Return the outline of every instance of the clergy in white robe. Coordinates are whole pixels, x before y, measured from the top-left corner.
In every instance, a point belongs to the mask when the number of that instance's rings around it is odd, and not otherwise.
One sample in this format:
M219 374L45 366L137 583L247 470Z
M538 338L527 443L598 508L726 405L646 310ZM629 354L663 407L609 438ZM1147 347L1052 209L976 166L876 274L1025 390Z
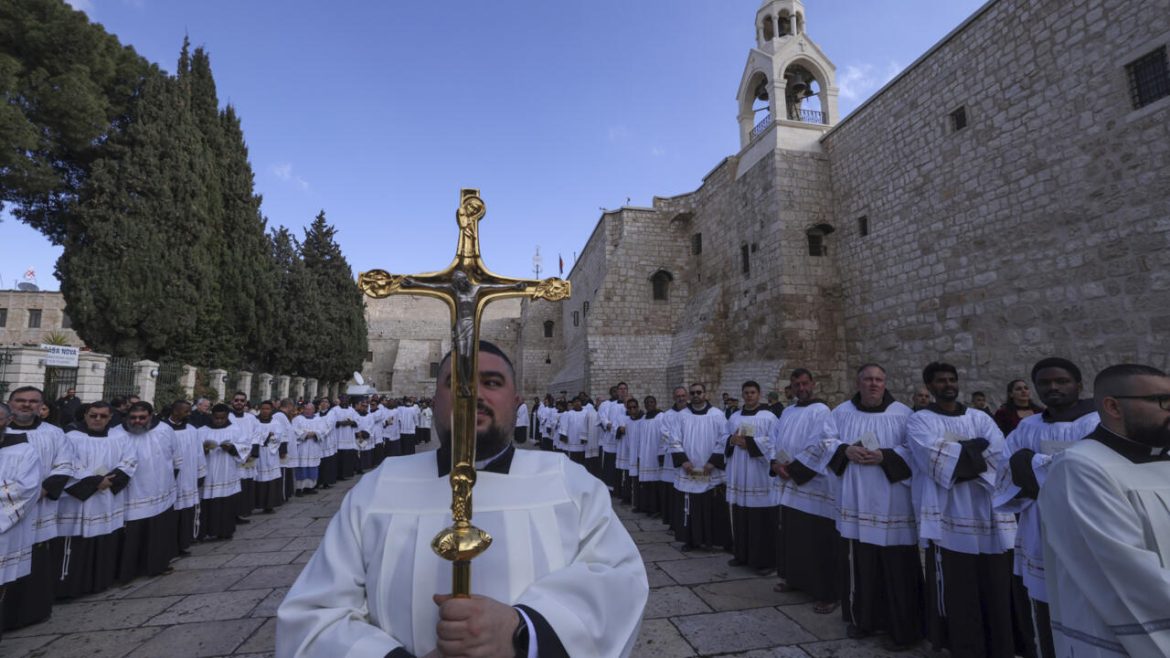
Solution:
M329 488L337 482L338 471L337 434L334 430L335 422L330 419L330 413L332 406L327 398L322 398L317 406L317 415L324 420L329 431L322 439L323 454L319 465L318 478L318 483L321 488Z
M917 506L920 544L926 547L927 614L929 638L936 649L947 648L955 658L988 656L993 658L1015 656L1011 593L1012 548L1015 542L1016 522L1012 514L995 510L993 501L998 465L1006 460L1004 439L994 420L984 412L966 407L958 402L958 374L953 365L935 362L924 368L923 379L936 401L925 409L915 412L907 422L907 436L913 457L913 492Z
M683 543L682 551L689 551L701 546L709 551L717 546L729 550L732 544L729 509L726 502L725 471L725 433L726 419L722 412L709 404L706 399L705 386L695 383L690 386L691 403L679 413L671 438L670 449L671 463L677 473L674 483L675 495L672 515L676 540Z
M67 486L59 504L58 517L65 542L56 563L60 563L60 572L55 585L55 597L70 598L103 591L115 582L125 520L126 488L137 469L137 454L123 431L110 434L111 408L106 402L88 404L83 420L84 428L72 430L65 435L74 452L75 483Z
M857 371L857 395L834 409L825 425L824 446L828 459L823 468L835 490L838 513L837 528L845 543L842 558L847 579L843 594L842 614L852 638L880 631L887 631L895 648L908 648L923 639L924 586L912 492L912 457L904 430L912 409L896 401L886 389L886 373L880 365L866 364Z
M207 472L201 492L200 517L200 538L230 539L234 534L239 503L241 465L247 457L251 448L251 439L242 425L229 423L230 409L226 404L218 404L212 407L211 419L206 426L199 428L199 437L207 462Z
M239 425L243 436L247 444L247 449L242 451L243 461L240 466L240 492L236 497L238 514L241 523L248 522L243 518L250 516L255 506L255 483L260 452L260 431L257 425L256 416L248 412L247 395L241 391L237 391L232 397L230 414L227 420L234 425Z
M273 513L276 507L283 504L283 483L280 458L280 447L285 441L285 428L272 402L264 401L260 405L255 421L256 433L256 440L259 445L255 479L255 498L254 507L262 510L267 514Z
M330 423L331 433L337 448L338 472L337 479L342 482L353 477L357 471L358 449L356 438L358 423L358 415L352 404L351 396L346 395L341 398L339 405L332 408L327 416Z
M35 387L20 387L10 393L8 403L12 411L12 419L7 431L26 435L26 440L38 451L41 483L41 493L33 521L34 543L32 549L30 573L7 585L3 608L3 625L5 630L14 630L45 620L51 613L55 579L59 576L59 562L54 563L51 543L61 546L65 540L59 537L57 518L58 502L66 485L72 482L74 454L70 445L59 428L43 421L39 415L44 403L43 393Z
M638 467L637 456L643 433L641 420L644 414L637 399L629 396L624 403L628 414L622 419L617 456L619 471L623 476L621 494L622 503L634 504L633 498L638 484Z
M639 553L614 511L602 485L579 466L554 454L515 450L510 441L517 400L511 364L495 346L481 340L478 363L480 412L477 416L477 457L482 458L475 488L474 524L495 537L491 547L471 563L471 589L477 600L446 598L451 579L451 565L434 554L429 545L434 535L450 523L449 442L450 397L449 359L443 359L435 401L435 426L441 441L440 451L392 459L352 489L328 527L322 543L282 602L277 615L276 654L284 657L383 656L422 656L437 648L448 654L466 654L491 647L493 651L543 656L627 656L633 649L649 589ZM483 628L477 636L466 632L469 624Z
M299 460L297 452L298 445L293 432L291 421L297 415L295 405L291 398L282 398L279 403L277 412L274 416L274 420L278 423L281 442L278 451L283 483L283 500L288 501L295 495L296 487L295 468Z
M6 431L11 419L10 409L6 405L0 404L0 488L5 494L0 500L0 595L7 584L30 573L36 505L41 492L39 454L22 433L10 433Z
M780 490L781 524L780 540L777 544L777 570L784 582L776 587L781 590L794 589L804 591L816 599L815 611L825 615L835 610L839 599L839 576L838 553L840 537L836 528L837 512L835 495L828 477L817 472L814 468L824 457L823 432L831 411L825 403L814 397L815 383L810 371L799 367L790 374L790 385L796 397L795 405L784 410L774 427L772 439L775 481Z
M661 485L667 443L663 439L663 413L657 407L657 402L655 396L647 396L644 400L645 414L640 421L643 425L637 455L638 483L634 498L635 510L656 517L661 514L659 489Z
M167 570L170 560L178 554L177 531L177 516L174 510L177 489L176 479L182 464L181 452L175 449L176 439L170 426L155 419L150 403L140 402L131 405L123 425L110 429L112 437L125 437L135 452L137 466L126 488L126 503L124 535L119 558L118 580L125 583L140 575L157 576Z
M404 454L414 454L417 443L417 428L420 410L413 398L409 398L406 403L398 408L399 427Z
M396 457L402 455L401 433L397 410L397 402L392 399L388 399L386 403L387 411L382 423L383 429L383 436L386 447L386 457Z
M776 543L778 538L780 491L773 484L770 462L773 455L771 435L778 418L760 404L760 388L757 382L749 380L742 385L743 408L733 412L726 423L727 501L731 506L733 542L733 559L728 563L734 566L749 566L764 576L775 569Z
M679 386L672 391L673 405L663 413L661 422L663 454L662 471L660 472L659 501L662 522L673 531L675 526L674 514L676 495L675 484L678 478L679 470L674 464L671 449L675 437L680 435L679 424L681 412L685 410L689 402L689 392L687 387Z
M582 401L578 398L574 398L572 402L572 408L561 415L559 419L558 436L558 441L561 447L568 455L571 461L583 465L585 460L585 452L588 440L590 414L582 406Z
M377 417L369 412L369 402L365 399L360 399L354 403L358 424L355 434L355 438L358 448L358 473L360 474L374 467L373 452L375 441L375 434L374 425Z
M516 443L521 444L525 443L528 439L529 429L529 409L525 403L521 401L516 411L516 425L514 429L514 435L513 439Z
M370 441L372 442L371 463L373 467L379 466L386 456L386 447L384 441L384 421L388 414L386 407L382 406L380 398L376 395L371 397L369 405L369 425Z
M297 496L316 494L319 466L323 453L322 437L327 434L326 421L315 414L316 410L314 403L308 402L303 405L300 414L293 418L291 424L298 455L295 474Z
M425 443L429 444L432 438L433 412L429 403L423 400L420 404L419 420L416 430L418 443Z
M583 406L589 417L589 430L585 453L585 466L587 471L595 477L601 479L602 467L602 450L601 446L605 433L604 425L606 421L602 418L593 402L587 401Z
M1046 583L1056 657L1170 656L1170 496L1167 484L1170 480L1170 377L1150 366L1124 364L1105 368L1094 380L1094 395L1101 425L1085 440L1079 441L1054 457L1038 497L1043 529Z
M603 422L605 431L602 436L601 447L601 466L602 478L614 494L620 494L623 475L617 469L618 429L622 421L626 416L625 402L628 396L628 386L622 381L611 389L611 399L608 405L598 406L598 413Z
M1036 654L1042 658L1055 656L1045 582L1040 512L1035 500L1046 479L1053 456L1094 431L1099 421L1093 401L1079 399L1082 389L1081 372L1075 364L1059 357L1040 360L1032 369L1032 382L1037 395L1045 405L1045 410L1022 420L1006 438L1006 450L1010 457L1001 464L998 473L995 503L998 510L1016 514L1019 525L1014 550L1013 576L1031 601L1019 602L1016 626L1036 632L1026 634L1027 640L1036 646Z
M537 419L541 440L541 449L547 451L551 451L555 449L554 445L556 438L553 433L554 425L550 416L555 413L555 404L551 395L546 395L543 403L537 413Z
M203 479L207 473L207 462L198 434L198 429L187 421L191 407L189 402L178 400L171 405L170 412L163 420L173 431L175 438L175 448L182 460L176 482L176 495L175 508L177 515L177 543L180 555L187 555L187 549L198 536L199 494Z

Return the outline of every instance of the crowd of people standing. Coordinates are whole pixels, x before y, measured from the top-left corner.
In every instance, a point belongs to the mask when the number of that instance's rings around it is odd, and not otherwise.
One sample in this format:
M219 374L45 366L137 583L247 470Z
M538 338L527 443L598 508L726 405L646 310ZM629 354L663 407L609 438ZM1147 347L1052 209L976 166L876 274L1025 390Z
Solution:
M136 578L169 573L172 561L188 553L192 542L228 540L255 512L271 513L290 498L314 494L376 467L386 457L414 453L416 445L429 442L432 413L426 401L368 395L342 396L337 400L266 400L250 404L246 393L236 392L227 403L177 400L157 412L150 403L131 397L82 404L71 389L51 410L39 388L19 387L0 406L0 509L0 592L3 630L14 630L48 619L54 602L96 593Z

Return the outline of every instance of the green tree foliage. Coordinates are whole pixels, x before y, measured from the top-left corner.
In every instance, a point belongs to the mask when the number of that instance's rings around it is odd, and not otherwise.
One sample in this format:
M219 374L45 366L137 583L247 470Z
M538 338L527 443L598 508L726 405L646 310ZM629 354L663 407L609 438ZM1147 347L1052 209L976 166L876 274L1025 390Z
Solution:
M64 242L70 216L69 209L109 139L127 121L134 101L146 80L162 77L157 68L111 35L60 0L3 0L0 4L0 93L6 102L0 103L0 206L12 205L13 214L59 244Z
M355 278L335 239L336 229L327 223L323 209L305 231L300 251L315 301L311 308L304 308L304 323L308 332L314 339L298 356L302 357L301 373L312 373L323 381L346 381L354 370L360 370L367 349L368 337L362 295L355 284Z

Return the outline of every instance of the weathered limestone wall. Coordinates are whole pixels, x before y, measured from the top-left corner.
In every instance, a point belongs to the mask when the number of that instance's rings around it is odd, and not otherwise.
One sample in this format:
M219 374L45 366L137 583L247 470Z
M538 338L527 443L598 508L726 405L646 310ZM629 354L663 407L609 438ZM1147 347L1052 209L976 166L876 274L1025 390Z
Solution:
M1170 41L1170 3L1166 0L1068 0L1061 2L1003 0L992 4L828 135L823 143L831 163L836 233L829 242L840 272L848 364L878 360L890 369L892 390L902 395L918 382L922 366L938 358L956 363L963 375L964 396L981 387L1002 402L1006 381L1027 375L1031 362L1051 354L1079 360L1088 377L1109 363L1134 360L1164 367L1170 363L1170 98L1135 111L1130 101L1125 64ZM954 132L947 116L964 105L969 127ZM868 217L869 236L859 235L858 217Z
M65 320L65 301L60 292L47 291L0 290L0 309L6 309L4 325L0 326L0 345L38 345L45 342L50 332L66 337L68 346L81 347L85 345L73 328L64 328ZM30 310L41 310L40 328L28 328Z

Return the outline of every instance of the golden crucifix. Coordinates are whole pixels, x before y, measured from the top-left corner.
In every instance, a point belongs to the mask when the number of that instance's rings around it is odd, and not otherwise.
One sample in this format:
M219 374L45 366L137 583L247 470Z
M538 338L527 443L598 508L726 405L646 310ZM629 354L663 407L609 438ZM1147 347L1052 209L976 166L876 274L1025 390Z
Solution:
M441 557L454 563L452 593L458 596L470 596L470 560L486 550L492 541L490 535L471 524L472 510L471 492L476 480L475 462L479 327L484 307L490 302L509 297L524 297L554 301L570 297L570 283L559 278L528 280L504 277L491 272L483 262L479 248L478 225L486 211L478 190L463 188L456 216L460 231L455 258L443 271L414 275L393 275L381 269L360 273L358 284L363 293L374 298L382 298L395 294L415 294L440 299L448 305L452 320L452 350L451 385L454 396L451 447L452 526L441 531L432 541L432 548Z

